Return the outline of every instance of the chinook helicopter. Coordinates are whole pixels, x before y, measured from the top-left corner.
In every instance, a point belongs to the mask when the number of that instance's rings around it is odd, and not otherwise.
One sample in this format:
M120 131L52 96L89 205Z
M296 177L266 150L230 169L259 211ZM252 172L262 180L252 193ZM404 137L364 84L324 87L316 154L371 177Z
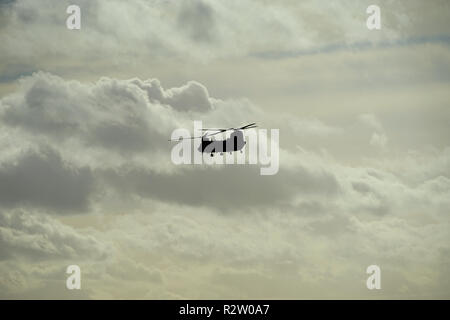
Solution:
M201 136L185 138L180 137L179 139L169 140L170 141L179 141L185 139L201 139L201 143L198 148L198 151L205 153L210 153L211 157L213 157L215 153L220 153L221 156L225 152L230 152L230 154L234 151L240 151L242 154L242 150L246 143L245 138L244 140L243 130L252 129L257 127L255 122L238 128L202 128L201 130L206 132ZM227 132L232 130L232 132L228 138L224 140L215 140L214 136L218 134Z

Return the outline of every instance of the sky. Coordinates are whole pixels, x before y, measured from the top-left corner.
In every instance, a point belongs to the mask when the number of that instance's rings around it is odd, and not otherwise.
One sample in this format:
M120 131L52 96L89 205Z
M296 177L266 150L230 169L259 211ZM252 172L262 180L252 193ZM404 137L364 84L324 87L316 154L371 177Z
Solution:
M205 0L95 0L0 0L0 299L450 299L450 233L450 2L443 0L420 1L354 0L325 1ZM229 128L256 122L261 129L279 129L279 172L274 175L261 175L259 165L175 165L171 160L171 132L180 127L193 132L193 121L202 121L205 127ZM66 267L77 264L81 270L81 290L66 289ZM68 30L66 8L73 3L81 8L81 30ZM381 30L368 30L366 8L373 3L380 7ZM377 264L381 271L381 290L368 290L366 268Z

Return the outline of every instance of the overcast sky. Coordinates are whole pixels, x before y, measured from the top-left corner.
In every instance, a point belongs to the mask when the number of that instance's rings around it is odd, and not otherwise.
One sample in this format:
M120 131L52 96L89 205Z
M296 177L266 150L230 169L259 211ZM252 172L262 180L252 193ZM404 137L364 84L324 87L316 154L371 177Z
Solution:
M450 1L351 1L135 0L131 1L107 0L0 0L0 298L122 298L126 299L231 298L302 299L393 298L397 299L450 298L450 114ZM260 128L280 130L280 171L274 176L261 176L258 165L173 165L170 157L173 144L167 142L173 130L182 127L192 131L194 119L210 127L234 127L256 121ZM79 264L82 274L82 290L66 290L66 266ZM81 7L81 30L66 29L66 8L71 3ZM381 30L366 29L367 7L375 2L381 7ZM382 290L368 290L366 268L373 263L381 268Z

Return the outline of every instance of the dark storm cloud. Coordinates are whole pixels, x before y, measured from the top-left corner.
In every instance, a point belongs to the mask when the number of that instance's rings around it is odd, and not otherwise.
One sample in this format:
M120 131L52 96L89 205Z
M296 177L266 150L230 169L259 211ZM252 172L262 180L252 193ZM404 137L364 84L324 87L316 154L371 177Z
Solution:
M94 180L90 169L86 167L82 168L75 168L65 163L59 154L55 151L49 148L45 148L39 152L33 151L29 151L25 153L13 163L5 163L0 166L0 205L8 207L20 206L25 205L49 208L62 213L73 211L82 211L87 209L89 196L93 190Z
M270 207L286 203L296 195L334 196L339 192L339 185L335 177L327 172L315 172L303 167L286 170L281 169L277 175L271 176L260 176L258 166L234 166L230 165L219 169L213 168L184 170L174 174L164 174L137 168L133 169L115 170L106 171L103 175L107 183L113 186L122 194L134 193L144 197L194 206L204 206L222 209L233 209L245 207Z

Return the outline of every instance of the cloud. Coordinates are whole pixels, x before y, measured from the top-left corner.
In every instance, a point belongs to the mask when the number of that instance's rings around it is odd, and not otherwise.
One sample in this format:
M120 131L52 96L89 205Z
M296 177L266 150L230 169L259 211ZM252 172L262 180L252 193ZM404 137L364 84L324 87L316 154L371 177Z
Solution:
M142 260L147 265L159 269L168 265L173 267L164 269L164 286L180 296L200 298L213 297L219 298L282 297L288 298L311 297L370 297L371 293L364 286L366 266L376 263L383 269L383 297L419 297L442 296L442 291L447 287L438 280L447 272L440 265L445 256L448 239L447 224L432 223L424 225L415 223L406 215L400 218L388 215L375 219L368 219L362 214L349 215L346 209L335 206L324 215L299 216L294 210L273 209L268 212L243 211L236 209L233 215L219 215L210 210L160 203L148 203L152 208L152 213L129 214L115 217L114 222L108 226L108 234L130 252L139 252L152 258ZM175 283L184 283L180 287Z
M153 102L155 101L164 104L172 106L175 109L179 111L190 111L207 112L212 109L212 104L210 100L208 92L205 86L195 81L190 81L185 85L165 90L161 86L159 80L154 79L143 81L134 78L131 82L147 92L149 100Z
M126 151L138 151L152 146L152 140L157 143L158 139L149 139L154 135L161 137L161 131L165 130L170 122L170 110L164 111L164 107L158 104L149 104L145 92L131 82L104 78L92 87L73 81L67 82L56 76L44 73L36 73L31 77L26 78L21 82L24 89L23 96L3 100L4 109L2 115L3 121L11 126L18 127L36 134L45 135L53 139L64 140L77 137L85 144L89 145L104 146L108 148ZM187 97L193 97L188 92ZM185 91L180 90L181 94Z
M448 298L450 176L449 119L448 112L449 54L448 1L380 1L383 28L377 33L366 29L366 2L345 0L334 3L289 0L278 2L229 0L153 1L77 0L82 12L81 31L69 31L65 25L67 2L51 0L0 1L0 286L1 298L267 298ZM260 128L280 128L280 170L276 176L261 177L257 166L174 166L170 160L170 133L176 128L192 129L193 120L202 120L206 127L234 127L257 121ZM366 266L376 263L382 270L382 292L375 293L365 288ZM65 284L67 264L79 264L82 270L82 292L67 291Z
M34 260L57 259L104 259L109 255L110 250L106 244L99 241L94 237L80 233L72 228L61 223L47 216L34 213L32 214L21 210L8 212L2 211L0 214L0 224L1 260L17 258L24 258Z
M215 32L214 31L215 23L214 10L211 5L201 1L186 1L182 6L178 14L177 20L180 32L186 32L195 42L207 42L214 41Z
M284 169L273 179L265 179L258 174L259 167L227 166L205 170L200 166L195 168L179 167L170 164L170 145L167 141L171 131L181 126L188 128L192 126L192 120L200 119L211 126L236 126L236 122L245 123L241 118L257 117L263 122L272 117L247 101L214 99L210 97L206 88L199 83L191 81L184 86L167 89L162 88L157 78L143 81L138 79L122 80L103 78L93 84L86 84L75 81L68 81L47 73L39 72L21 80L21 91L1 99L0 118L6 126L3 130L8 137L8 130L17 130L14 139L4 139L6 153L3 163L4 191L0 199L4 205L15 206L24 204L42 206L56 210L81 211L86 210L92 197L100 190L93 190L101 184L106 188L112 187L118 194L126 197L130 194L199 206L204 205L223 209L240 206L264 206L288 203L295 194L311 194L332 195L338 193L339 187L333 173L311 164ZM29 139L40 149L24 155L22 150ZM315 128L319 125L314 121L304 121L306 127ZM46 180L50 181L43 186L35 183ZM311 131L312 135L320 134L320 129ZM50 140L53 147L47 148Z
M191 206L203 206L223 210L244 207L273 208L280 205L313 208L323 199L343 198L342 204L352 211L360 209L377 214L385 214L393 210L393 196L424 198L414 191L395 174L385 175L385 165L381 164L384 180L375 179L370 175L360 176L361 168L353 168L343 164L337 164L332 154L313 145L332 138L341 144L347 139L361 140L361 148L370 144L385 149L387 139L382 121L374 114L361 114L346 128L328 125L316 119L302 119L267 113L246 100L223 100L210 97L206 88L200 83L190 82L180 87L164 89L158 79L142 80L138 79L120 80L105 77L94 83L68 81L50 74L40 72L22 79L20 91L0 99L0 120L4 122L2 143L4 150L1 174L3 183L0 200L5 207L33 205L63 212L85 212L90 204L99 209L112 194L126 202L132 197L174 202ZM171 145L167 141L171 131L179 127L191 128L193 120L200 119L210 126L236 126L236 119L253 119L261 123L283 125L287 120L286 141L282 140L280 173L267 179L258 175L256 166L222 166L211 168L200 166L173 166L169 159ZM309 141L310 149L301 148L305 138ZM38 181L49 181L43 185ZM435 177L431 176L419 183Z
M5 44L1 49L2 56L15 60L31 59L36 62L46 59L47 51L60 55L97 60L106 57L114 57L118 63L129 63L129 54L139 60L158 59L169 56L200 61L207 59L225 58L251 54L281 55L301 53L312 53L348 47L359 48L379 44L394 43L403 38L439 39L448 21L448 10L439 10L437 6L427 6L419 1L410 1L406 4L400 1L380 1L383 32L372 33L365 26L367 4L359 1L342 1L337 5L330 6L312 1L305 1L300 4L294 1L284 1L283 5L261 1L186 1L182 3L171 1L98 1L94 3L84 0L77 1L82 13L82 26L80 32L70 32L65 26L67 4L50 0L38 3L28 0L22 0L7 4L10 12L0 31L0 41ZM443 8L448 5L442 1Z
M371 137L370 141L370 145L372 145L376 147L383 148L385 147L388 139L387 139L386 135L382 134L377 134L379 133L374 132Z
M192 82L165 89L158 79L141 79L120 80L106 76L95 82L72 81L47 73L39 72L22 79L19 89L0 100L0 157L1 245L2 271L11 264L17 266L17 273L3 271L0 283L9 296L32 297L40 287L56 297L64 282L64 263L81 260L86 296L94 298L167 297L198 298L231 298L239 292L241 298L371 297L364 285L366 266L378 262L389 282L383 285L384 297L416 296L422 292L428 297L440 297L449 285L440 281L446 271L449 232L446 211L449 204L448 148L417 149L399 157L385 146L385 153L369 145L373 133L387 136L384 119L375 113L357 113L344 124L267 112L247 99L227 99L211 96L203 84ZM280 170L276 176L262 177L255 166L176 166L171 163L169 138L172 130L179 127L192 128L192 120L201 120L210 126L234 126L255 121L263 128L281 127ZM354 148L360 162L343 161L334 157L334 149ZM336 148L328 148L327 140Z
M38 152L31 151L18 158L15 163L8 163L0 165L0 205L7 206L31 206L42 207L52 209L62 213L73 211L84 211L87 209L89 198L93 188L94 180L90 169L86 167L82 168L75 168L65 163L57 152L51 149L46 149Z
M136 169L126 168L114 171L106 171L104 177L108 184L114 186L119 194L134 193L146 198L152 198L164 201L196 206L205 206L222 209L226 211L238 208L258 208L271 207L289 203L294 195L305 194L317 194L321 196L332 196L339 193L339 185L333 174L325 171L321 171L306 167L298 167L294 169L285 169L273 176L268 177L260 176L258 167L231 165L219 169L211 168L192 170L185 170L171 174L158 173L137 168Z

